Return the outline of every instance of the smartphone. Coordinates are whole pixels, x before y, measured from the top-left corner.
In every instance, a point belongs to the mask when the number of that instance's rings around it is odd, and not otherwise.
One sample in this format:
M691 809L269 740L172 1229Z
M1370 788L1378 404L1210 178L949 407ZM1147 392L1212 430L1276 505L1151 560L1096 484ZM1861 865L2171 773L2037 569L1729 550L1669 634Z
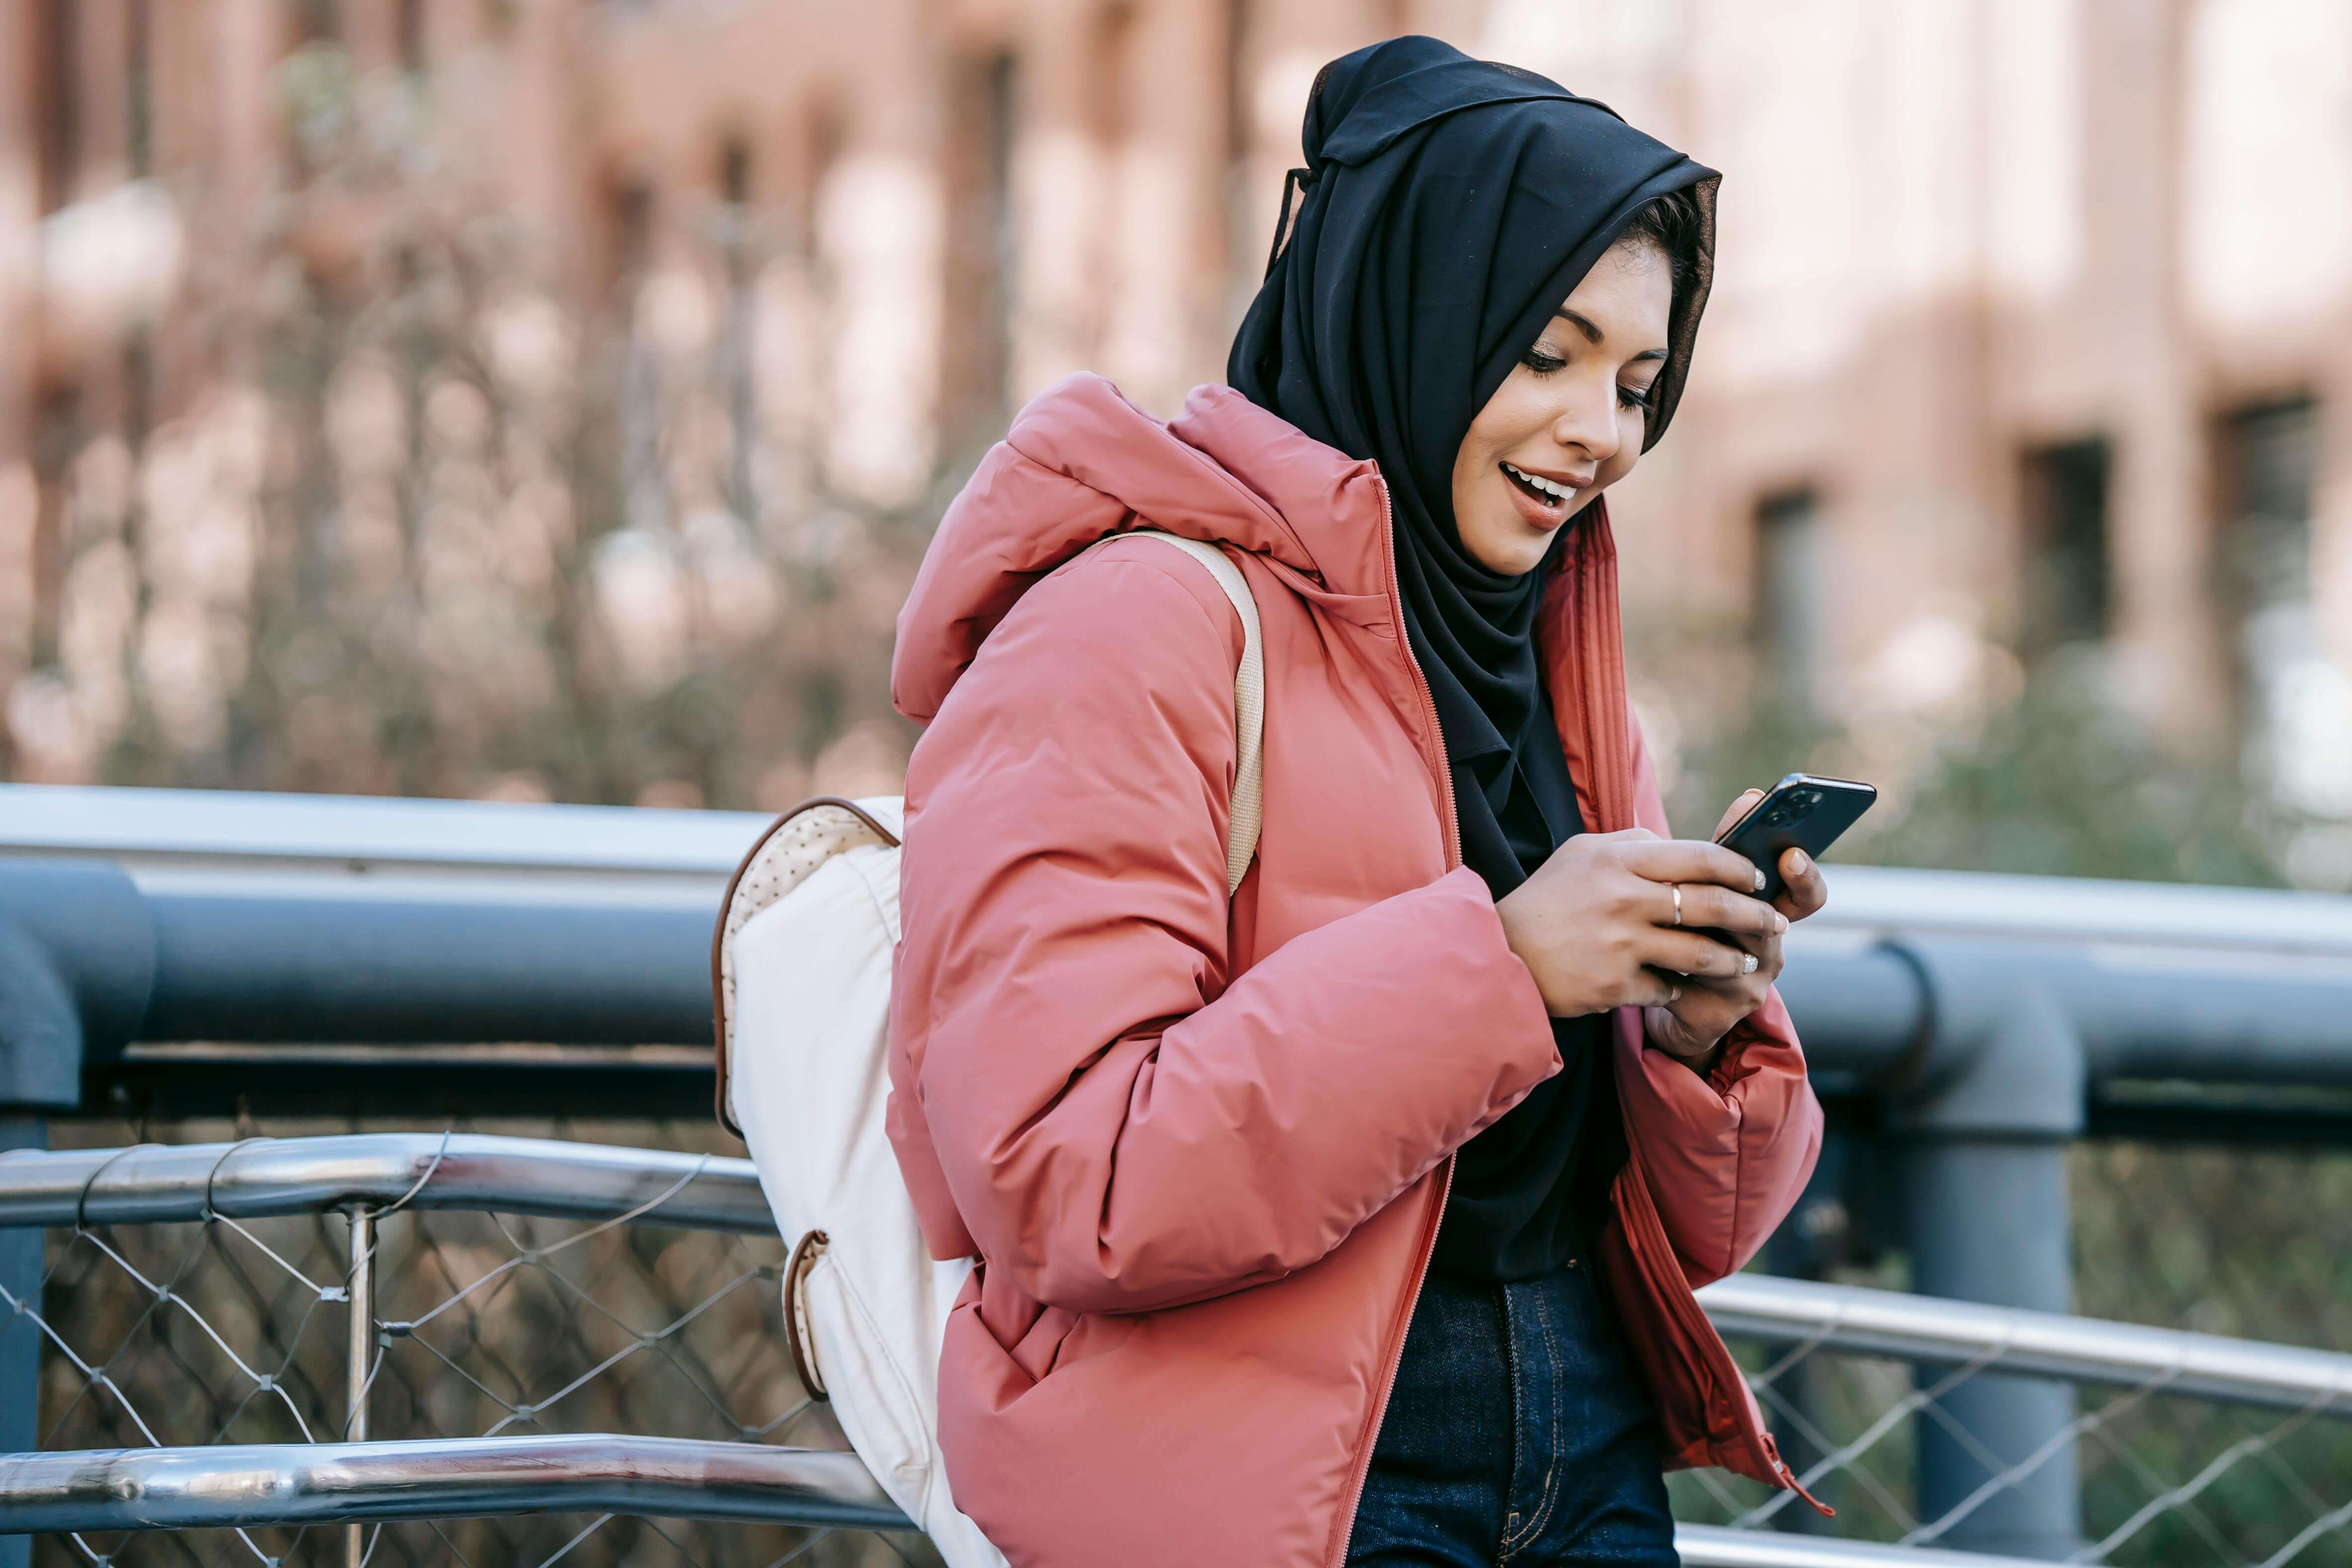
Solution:
M1871 806L1876 797L1875 786L1865 783L1791 773L1777 783L1746 815L1718 836L1717 842L1745 856L1766 874L1767 884L1757 896L1769 901L1787 891L1778 862L1790 847L1800 848L1815 860Z

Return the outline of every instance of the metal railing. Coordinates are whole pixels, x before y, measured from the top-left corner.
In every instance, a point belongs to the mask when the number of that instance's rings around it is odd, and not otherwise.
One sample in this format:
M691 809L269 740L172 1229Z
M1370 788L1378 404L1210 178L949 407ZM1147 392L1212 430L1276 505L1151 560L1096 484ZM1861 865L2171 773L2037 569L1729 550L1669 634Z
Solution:
M0 1157L0 1227L107 1226L261 1217L355 1208L472 1209L590 1221L653 1216L661 1224L750 1235L773 1235L774 1223L749 1160L467 1133L411 1133L285 1140L257 1139L223 1145L144 1146L121 1150L22 1151Z
M83 1531L454 1518L525 1511L615 1513L873 1530L909 1529L852 1456L677 1440L597 1436L564 1437L38 1456L0 1463L0 1496L11 1509L6 1524L27 1531ZM2024 1560L1684 1525L1675 1531L1678 1552L1689 1568L2024 1568Z
M224 1227L350 1316L346 1430L361 1427L382 1356L428 1339L431 1323L507 1277L625 1226L772 1236L772 1225L748 1161L451 1132L0 1154L0 1230L47 1227L100 1249L142 1286L152 1313L178 1313L229 1355L254 1397L286 1397L186 1284L147 1276L115 1233L147 1226ZM1953 1388L1982 1376L2027 1377L2122 1393L2071 1425L2069 1441L2108 1433L2123 1415L2161 1401L2286 1412L2284 1420L2222 1446L2185 1474L2152 1478L2147 1502L2076 1556L2104 1563L2160 1520L2189 1512L2232 1468L2263 1464L2314 1421L2352 1421L2352 1356L2226 1338L1746 1274L1707 1287L1700 1300L1729 1339L1765 1352L1754 1378L1767 1400L1818 1449L1802 1468L1809 1487L1838 1482L1880 1510L1894 1544L1791 1539L1756 1527L1786 1525L1785 1493L1743 1497L1716 1482L1716 1497L1739 1529L1684 1528L1685 1560L1744 1567L1927 1563L1942 1555L1920 1553L2032 1469L2018 1469L1953 1513L1927 1518L1870 1464L1906 1417L1928 1414ZM0 1530L77 1532L450 1519L551 1510L763 1522L810 1531L905 1529L871 1479L846 1455L767 1445L806 1412L804 1400L728 1441L596 1433L509 1435L515 1417L544 1418L584 1380L541 1399L488 1402L505 1413L488 1433L426 1441L165 1445L112 1362L83 1352L37 1304L10 1295L0 1307L32 1319L86 1381L85 1395L121 1403L153 1447L27 1454L0 1460ZM553 1238L513 1236L513 1255L457 1281L450 1300L405 1317L385 1310L369 1268L394 1216L476 1212L539 1216L585 1227ZM1841 1441L1810 1426L1822 1403L1794 1385L1824 1357L1923 1368L1922 1380ZM331 1212L353 1216L341 1286L318 1279L252 1227ZM2315 1542L2352 1523L2352 1489L2324 1476L2301 1516L2242 1560L2285 1567ZM636 1324L588 1374L600 1376L629 1356L659 1353L671 1326ZM756 1269L677 1315L689 1323L736 1290L773 1291L774 1271ZM445 1345L432 1352L449 1375L475 1380L478 1371ZM370 1546L352 1522L347 1561L365 1559Z
M84 1532L451 1519L541 1511L617 1513L866 1530L912 1528L853 1454L686 1439L589 1434L501 1438L75 1452L0 1458L0 1528L25 1532Z

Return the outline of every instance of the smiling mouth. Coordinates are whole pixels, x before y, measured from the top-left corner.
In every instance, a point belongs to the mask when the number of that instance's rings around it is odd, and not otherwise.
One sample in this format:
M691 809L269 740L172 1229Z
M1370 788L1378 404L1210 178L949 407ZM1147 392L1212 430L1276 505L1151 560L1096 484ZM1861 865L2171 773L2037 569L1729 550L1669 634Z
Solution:
M1571 499L1575 491L1556 482L1526 473L1505 460L1499 466L1507 478L1517 487L1545 507L1559 507Z

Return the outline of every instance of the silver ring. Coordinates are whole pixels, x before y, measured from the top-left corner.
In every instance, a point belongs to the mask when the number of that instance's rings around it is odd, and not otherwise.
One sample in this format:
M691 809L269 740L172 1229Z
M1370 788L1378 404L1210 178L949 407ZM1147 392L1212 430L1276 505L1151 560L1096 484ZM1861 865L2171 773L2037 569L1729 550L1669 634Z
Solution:
M1682 899L1678 883L1672 883L1669 887L1673 896L1674 916L1673 922L1675 927L1680 927L1683 923Z

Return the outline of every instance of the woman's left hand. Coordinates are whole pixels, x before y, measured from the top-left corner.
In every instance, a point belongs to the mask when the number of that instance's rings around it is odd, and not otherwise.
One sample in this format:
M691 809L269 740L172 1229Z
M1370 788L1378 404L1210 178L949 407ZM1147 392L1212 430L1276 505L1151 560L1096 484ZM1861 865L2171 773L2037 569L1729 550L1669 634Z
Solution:
M1735 978L1687 977L1682 981L1680 994L1672 1004L1644 1010L1648 1043L1703 1074L1712 1070L1728 1031L1762 1004L1783 966L1783 936L1723 933L1723 938L1752 952L1759 961L1753 973ZM1792 847L1783 854L1779 869L1786 890L1771 902L1790 922L1809 917L1826 904L1826 883L1817 865L1801 850ZM1734 801L1718 825L1717 836L1727 830L1760 799L1764 792L1751 788Z

